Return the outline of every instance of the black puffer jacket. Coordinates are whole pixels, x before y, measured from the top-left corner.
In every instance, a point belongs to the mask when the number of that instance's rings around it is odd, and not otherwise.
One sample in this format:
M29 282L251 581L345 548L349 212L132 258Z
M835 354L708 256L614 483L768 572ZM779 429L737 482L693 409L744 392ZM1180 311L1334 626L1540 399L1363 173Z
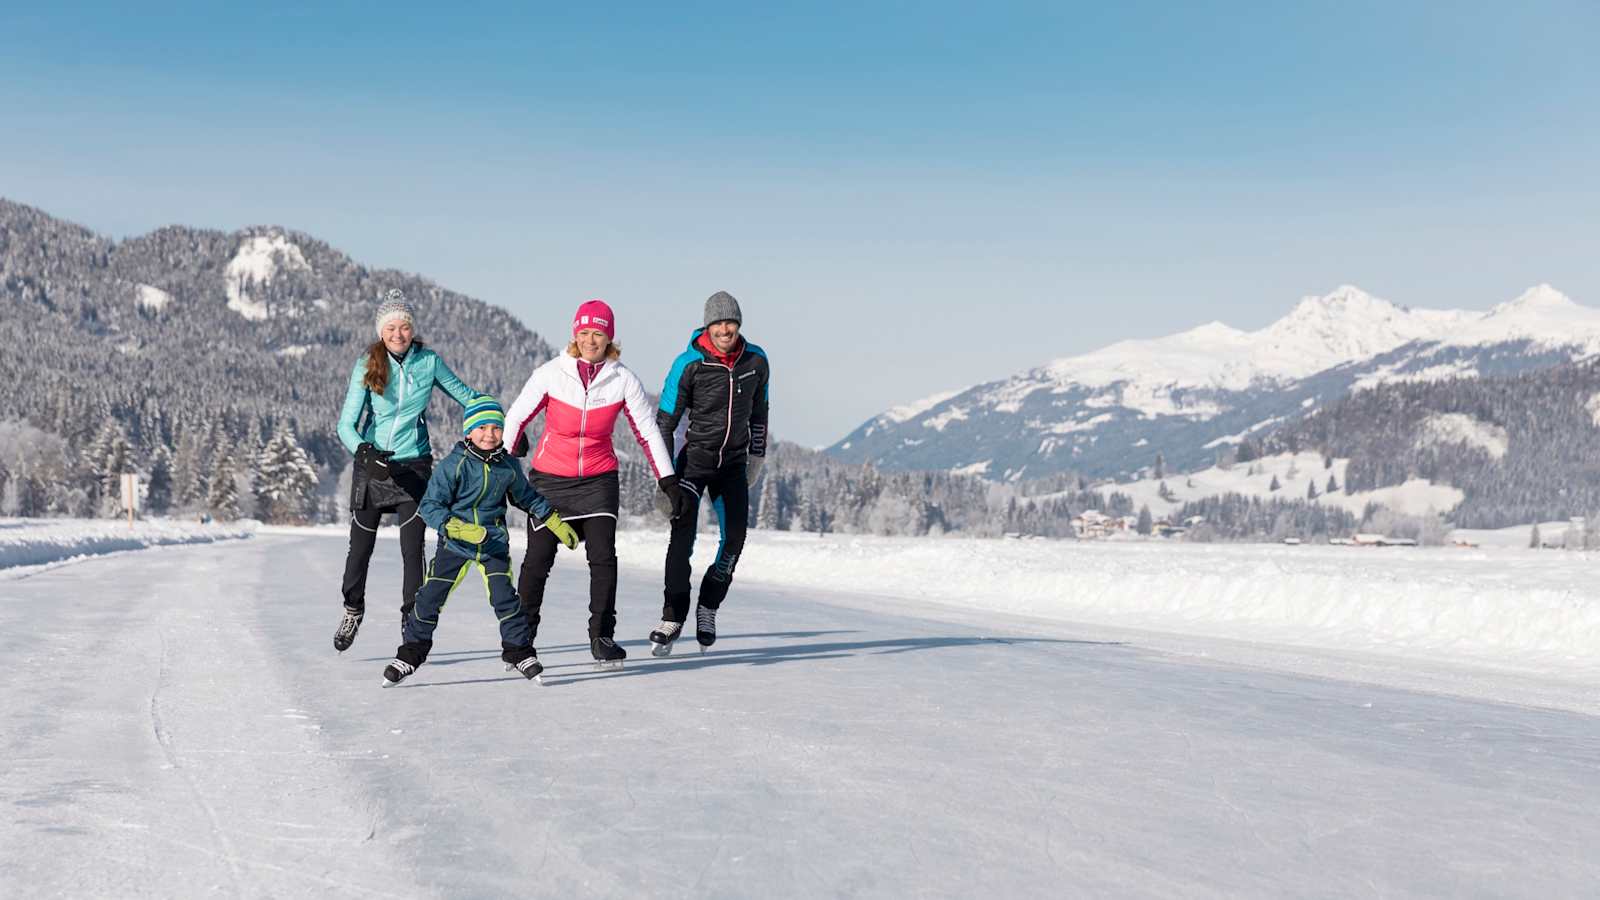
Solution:
M675 433L681 419L687 414L688 424L684 438L684 461L679 474L705 475L731 465L743 464L749 456L762 457L766 454L769 377L768 357L760 347L742 339L731 369L700 341L704 328L693 332L687 349L674 361L662 391L657 423L671 455L675 455Z

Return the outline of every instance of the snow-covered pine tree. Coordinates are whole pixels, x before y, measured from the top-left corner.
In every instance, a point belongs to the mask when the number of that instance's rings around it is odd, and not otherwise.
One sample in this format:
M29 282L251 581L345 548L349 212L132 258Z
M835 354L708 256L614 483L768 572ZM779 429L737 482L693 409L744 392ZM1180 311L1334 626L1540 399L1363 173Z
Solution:
M775 530L779 528L779 504L777 484L779 480L775 460L767 464L762 477L762 485L757 496L757 514L755 526L760 529Z
M1330 474L1325 489L1325 493L1331 494L1339 491L1340 489L1339 485L1333 474Z
M1316 500L1319 495L1316 488L1315 479L1308 479L1308 483L1307 500Z
M258 514L263 521L278 523L304 523L315 500L318 479L317 471L304 450L300 447L285 423L278 428L256 457L255 488Z
M1153 529L1153 518L1148 505L1142 505L1139 511L1136 526L1136 530L1138 534L1147 536L1151 534Z
M1269 486L1269 491L1275 492L1281 489L1281 484L1276 475L1274 475Z
M221 521L231 521L239 517L239 502L238 489L234 470L235 462L225 453L219 452L209 481L211 486L206 502L212 516Z
M147 482L148 486L145 497L145 507L152 515L162 515L170 510L173 499L173 485L171 456L165 444L158 444L153 454Z

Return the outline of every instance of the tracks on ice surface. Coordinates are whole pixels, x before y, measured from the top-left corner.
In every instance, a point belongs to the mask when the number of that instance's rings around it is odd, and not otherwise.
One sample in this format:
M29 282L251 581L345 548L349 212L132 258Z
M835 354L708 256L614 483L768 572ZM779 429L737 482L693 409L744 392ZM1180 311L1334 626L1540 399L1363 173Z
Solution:
M160 694L170 679L170 646L165 630L158 632L161 653L156 685L150 696L149 711L153 733L170 770L174 770L183 781L192 800L204 813L211 838L215 842L226 865L235 895L243 895L245 879L239 864L239 854L222 826L215 809L205 797L179 758L173 737L162 717L160 706Z

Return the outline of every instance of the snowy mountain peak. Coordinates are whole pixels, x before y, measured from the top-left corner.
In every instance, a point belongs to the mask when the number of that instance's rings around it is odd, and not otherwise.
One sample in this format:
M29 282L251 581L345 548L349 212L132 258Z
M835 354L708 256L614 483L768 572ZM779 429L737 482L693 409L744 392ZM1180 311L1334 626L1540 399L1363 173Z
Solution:
M281 268L308 271L310 267L299 247L290 241L280 229L266 229L258 233L249 233L244 236L237 251L224 270L224 289L228 299L227 306L248 320L258 321L268 318L269 311L266 303L252 297L250 291L251 285L269 283Z
M1514 314L1523 311L1561 310L1579 308L1577 304L1565 294L1545 282L1530 288L1513 300L1495 306L1488 315L1499 315Z

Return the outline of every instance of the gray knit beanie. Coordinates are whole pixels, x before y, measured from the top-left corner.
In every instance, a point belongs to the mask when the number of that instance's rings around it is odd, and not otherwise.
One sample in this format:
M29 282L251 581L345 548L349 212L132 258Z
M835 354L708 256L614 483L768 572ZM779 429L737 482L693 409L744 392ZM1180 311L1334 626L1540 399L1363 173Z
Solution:
M742 325L742 315L738 301L730 294L724 291L719 291L708 298L705 305L704 318L704 325L708 327L715 322L727 320L731 320Z
M390 321L403 320L411 325L415 329L414 309L406 301L403 292L398 289L391 289L386 292L384 301L378 309L375 320L375 327L381 339L383 327Z

